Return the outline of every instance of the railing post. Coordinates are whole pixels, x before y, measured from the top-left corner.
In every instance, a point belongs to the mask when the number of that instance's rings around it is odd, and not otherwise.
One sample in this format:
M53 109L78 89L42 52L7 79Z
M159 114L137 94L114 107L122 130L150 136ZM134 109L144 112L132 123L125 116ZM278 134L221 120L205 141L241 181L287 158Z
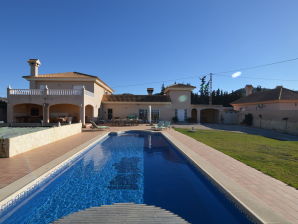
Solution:
M7 88L7 98L10 94L11 86L9 85Z
M48 87L49 86L45 85L44 94L46 95L50 94L48 93L49 89L48 91Z

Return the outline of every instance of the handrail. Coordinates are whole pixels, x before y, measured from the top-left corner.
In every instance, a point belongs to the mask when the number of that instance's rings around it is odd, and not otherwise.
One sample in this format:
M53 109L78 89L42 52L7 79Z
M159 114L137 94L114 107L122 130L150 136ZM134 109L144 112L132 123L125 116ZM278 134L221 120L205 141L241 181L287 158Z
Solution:
M9 89L9 95L43 95L42 92L44 90L38 89Z
M33 95L33 96L37 95L41 95L60 96L75 96L84 94L90 96L94 97L94 93L91 92L86 90L80 89L8 89L8 95Z
M48 89L48 94L46 95L59 95L57 96L64 95L62 96L67 95L82 95L82 90L72 89Z

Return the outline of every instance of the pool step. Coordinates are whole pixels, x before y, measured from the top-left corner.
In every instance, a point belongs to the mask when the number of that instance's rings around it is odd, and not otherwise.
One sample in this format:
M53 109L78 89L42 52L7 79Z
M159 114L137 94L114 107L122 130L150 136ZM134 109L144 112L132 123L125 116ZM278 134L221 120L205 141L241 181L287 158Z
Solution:
M186 221L177 215L167 210L154 206L144 204L124 203L116 203L112 205L106 205L99 207L92 207L85 210L74 213L64 217L54 222L54 224L81 224L83 223L96 224L102 223L121 224L119 223L132 224L140 223L145 224L158 224L156 223L165 224L189 224Z

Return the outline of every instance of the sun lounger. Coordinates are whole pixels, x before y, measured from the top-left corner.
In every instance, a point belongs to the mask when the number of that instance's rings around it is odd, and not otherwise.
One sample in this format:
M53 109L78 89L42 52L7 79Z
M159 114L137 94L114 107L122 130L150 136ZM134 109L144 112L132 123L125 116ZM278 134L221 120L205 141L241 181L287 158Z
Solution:
M167 128L171 128L171 122L169 121L165 121L164 123L164 127Z
M155 131L161 131L167 128L164 126L164 122L161 122L161 121L156 125L154 125L151 129Z
M107 126L100 126L96 125L96 123L92 121L89 122L92 124L92 127L90 128L100 130L106 130L110 128Z

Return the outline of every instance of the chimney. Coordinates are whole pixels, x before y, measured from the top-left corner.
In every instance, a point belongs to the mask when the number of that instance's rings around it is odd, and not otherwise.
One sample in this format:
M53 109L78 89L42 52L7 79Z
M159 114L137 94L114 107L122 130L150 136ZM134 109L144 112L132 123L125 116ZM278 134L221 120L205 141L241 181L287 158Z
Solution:
M253 92L253 86L251 85L247 85L245 86L246 96L247 96L251 95Z
M38 59L29 59L28 62L30 66L31 73L29 74L32 76L37 76L38 74L38 68L41 63Z
M148 95L152 95L154 90L154 88L147 88L147 91Z

